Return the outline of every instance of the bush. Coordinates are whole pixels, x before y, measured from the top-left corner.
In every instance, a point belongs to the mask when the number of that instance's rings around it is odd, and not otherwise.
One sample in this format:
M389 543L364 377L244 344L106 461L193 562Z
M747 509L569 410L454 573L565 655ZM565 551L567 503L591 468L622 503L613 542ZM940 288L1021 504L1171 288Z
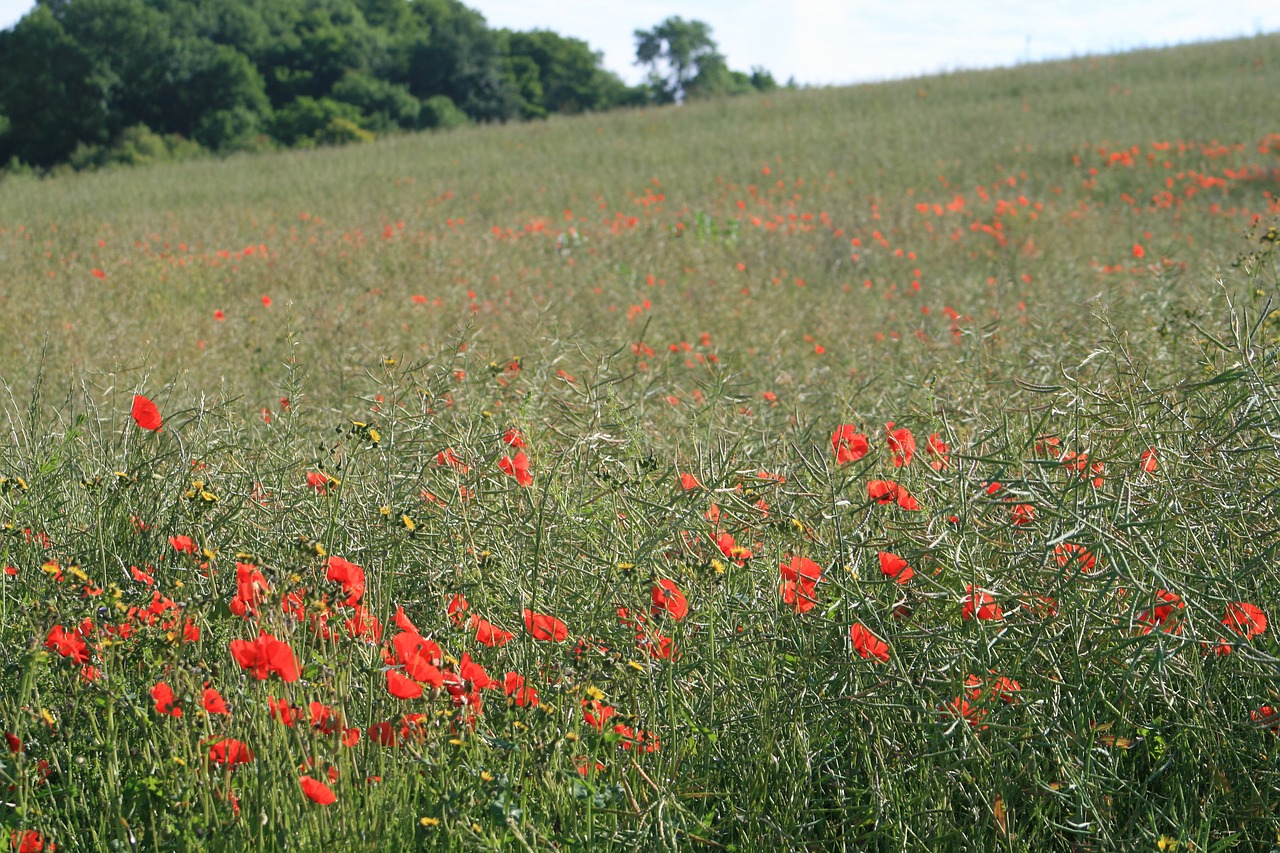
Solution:
M276 113L271 125L273 136L286 146L314 144L321 141L320 137L328 132L336 119L343 119L358 128L361 120L360 110L355 106L328 98L315 99L309 96L302 96L289 103Z
M141 165L151 163L191 159L207 152L198 143L174 134L164 135L157 134L143 123L126 129L116 141L109 145L79 145L70 157L70 165L79 170L118 165Z
M419 126L423 128L437 128L444 129L456 127L466 124L469 120L466 114L454 104L448 96L442 95L437 95L426 99L422 104L420 115Z

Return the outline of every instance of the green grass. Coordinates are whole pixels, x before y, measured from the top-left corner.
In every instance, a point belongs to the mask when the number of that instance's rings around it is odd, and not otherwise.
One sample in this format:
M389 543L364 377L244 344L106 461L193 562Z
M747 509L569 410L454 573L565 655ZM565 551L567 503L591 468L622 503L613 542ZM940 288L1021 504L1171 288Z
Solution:
M38 832L61 849L421 848L1050 849L1262 849L1277 840L1280 742L1258 714L1280 704L1274 627L1246 637L1223 622L1241 601L1269 611L1277 596L1280 404L1274 239L1280 172L1274 111L1280 37L1270 37L1005 70L383 140L370 145L0 183L0 373L5 378L2 519L0 726L23 744L0 760L4 826ZM516 671L540 694L538 708L516 707L486 688L478 715L440 691L401 701L387 691L397 608L444 651L447 671L467 652L498 680ZM229 644L263 630L290 643L301 677L257 679L235 663ZM780 567L798 556L823 569L806 613L784 600ZM523 430L533 481L524 488L500 469L508 428ZM82 626L93 678L47 643L52 628ZM673 580L690 603L687 618L650 612L654 581ZM869 455L837 465L830 437L844 423L869 437ZM330 554L364 567L363 605L328 577ZM565 621L564 642L538 642L521 625L525 608ZM867 483L893 479L919 501L917 512L872 501ZM210 742L240 739L255 759L234 769L209 764ZM888 422L915 433L916 460L896 468L885 437ZM165 427L145 432L129 419L135 392L158 402ZM849 635L858 623L888 643L887 660L858 656ZM515 634L499 649L477 643L471 613ZM1000 619L964 619L967 588L986 592ZM306 799L298 777L331 778L332 806ZM904 584L881 572L880 552L901 555L915 572ZM161 714L150 692L163 681L184 715ZM261 574L255 617L232 612L250 594L251 565ZM336 709L341 726L311 726L310 702ZM616 709L599 731L582 712L594 700ZM739 564L715 542L725 532L753 554ZM200 707L206 684L227 699L229 716ZM269 699L304 709L292 727L270 712ZM1059 545L1087 548L1097 562L1085 572ZM951 449L937 469L925 444L934 433ZM460 593L470 609L453 619L446 607ZM347 619L379 623L380 642ZM438 462L450 447L467 469ZM614 725L650 734L633 744ZM204 553L175 550L184 535Z

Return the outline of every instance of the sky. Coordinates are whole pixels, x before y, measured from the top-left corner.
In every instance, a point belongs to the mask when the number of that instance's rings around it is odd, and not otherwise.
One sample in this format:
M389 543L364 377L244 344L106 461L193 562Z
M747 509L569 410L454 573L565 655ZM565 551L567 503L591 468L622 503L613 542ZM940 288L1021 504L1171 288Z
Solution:
M688 0L559 0L537 4L526 0L462 0L484 14L491 26L521 30L541 28L582 39L604 54L604 65L631 83L640 82L645 72L634 64L634 30L650 28L671 15L706 21L731 68L746 71L762 65L779 80L818 85L876 81L970 68L980 68L1280 31L1280 3L1275 0L1227 0L1221 4L1202 0L904 0ZM0 30L12 25L35 4L30 0L0 0Z

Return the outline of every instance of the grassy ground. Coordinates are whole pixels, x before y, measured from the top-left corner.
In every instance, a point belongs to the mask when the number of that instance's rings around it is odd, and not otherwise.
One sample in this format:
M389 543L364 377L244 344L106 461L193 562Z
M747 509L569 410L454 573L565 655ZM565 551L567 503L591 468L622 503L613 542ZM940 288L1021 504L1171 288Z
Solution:
M498 847L816 849L1259 849L1278 840L1277 639L1266 618L1277 595L1277 273L1279 36L1242 41L911 81L383 140L366 146L0 183L0 370L6 381L0 651L3 818L15 841L73 849ZM164 426L154 427L134 395L155 401Z

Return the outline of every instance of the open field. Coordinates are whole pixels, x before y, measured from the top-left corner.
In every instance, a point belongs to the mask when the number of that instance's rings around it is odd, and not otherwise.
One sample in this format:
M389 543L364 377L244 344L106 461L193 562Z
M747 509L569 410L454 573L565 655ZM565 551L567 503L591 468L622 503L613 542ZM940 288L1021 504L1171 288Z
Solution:
M369 145L0 182L0 373L6 384L0 465L0 723L10 747L0 760L0 819L22 849L633 848L964 850L1264 849L1280 842L1280 644L1268 619L1280 594L1280 322L1274 228L1280 223L1280 35L1014 69L379 140Z

